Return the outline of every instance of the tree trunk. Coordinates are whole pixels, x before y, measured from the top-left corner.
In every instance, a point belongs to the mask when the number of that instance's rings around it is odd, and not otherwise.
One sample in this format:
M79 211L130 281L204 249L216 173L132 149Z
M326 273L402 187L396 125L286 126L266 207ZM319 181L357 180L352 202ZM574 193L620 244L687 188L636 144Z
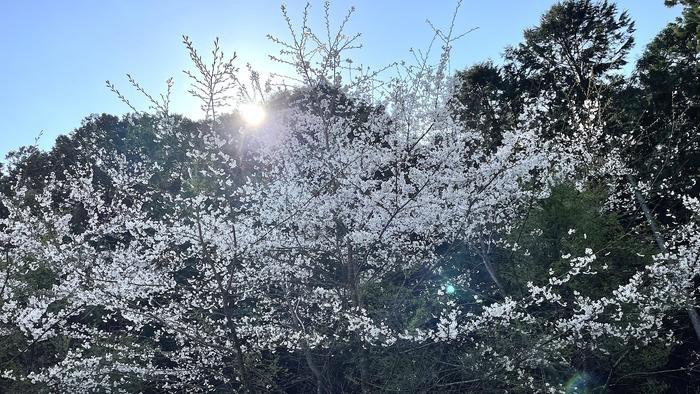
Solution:
M237 363L240 369L240 376L245 392L249 393L253 393L252 387L248 375L247 366L246 366L239 336L234 322L233 321L233 310L230 298L228 295L227 298L225 310L225 314L227 322L227 326L229 329L236 353Z
M477 253L481 258L484 265L490 277L496 286L501 296L505 297L506 295L505 289L498 277L496 270L489 258L490 246L488 249L481 235L479 237L481 248L477 248Z
M501 295L505 297L506 293L504 288L497 276L497 274L486 253L484 252L479 254L480 255L488 273L494 283L497 287Z
M323 375L321 371L316 364L305 340L302 344L302 349L307 365L316 379L317 387L317 394L321 394L326 392L324 383L323 379Z
M638 190L636 180L632 175L628 174L627 179L633 189L635 197L641 208L657 245L662 253L666 254L667 250L665 242L659 230L644 198L640 191ZM690 319L691 324L694 330L697 339L700 341L700 317L691 302L686 302L686 310Z
M348 240L347 245L347 284L352 297L353 306L359 309L363 308L363 302L358 288L359 274L356 259L355 261L354 251L351 243ZM369 375L368 371L367 354L360 338L357 335L357 343L359 347L361 388L363 393L369 393L368 380Z
M250 383L240 341L235 324L233 320L233 300L230 291L230 279L228 286L224 286L223 279L220 275L215 275L216 283L222 297L223 310L226 321L226 325L231 334L236 354L237 365L240 371L238 371L245 393L253 393L254 391ZM204 260L205 264L209 265L214 273L217 271L211 259L203 235L201 224L200 210L198 209L196 213L198 238L202 252L202 257ZM232 378L235 378L236 373L235 371Z

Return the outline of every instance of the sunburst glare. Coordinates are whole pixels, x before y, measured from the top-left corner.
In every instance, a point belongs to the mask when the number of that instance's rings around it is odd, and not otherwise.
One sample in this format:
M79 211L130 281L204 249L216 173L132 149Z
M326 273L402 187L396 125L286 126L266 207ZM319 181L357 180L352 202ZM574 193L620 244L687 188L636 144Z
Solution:
M241 105L238 109L240 115L243 120L247 125L252 126L258 126L264 121L266 117L266 113L264 108L260 105L252 103L247 103Z

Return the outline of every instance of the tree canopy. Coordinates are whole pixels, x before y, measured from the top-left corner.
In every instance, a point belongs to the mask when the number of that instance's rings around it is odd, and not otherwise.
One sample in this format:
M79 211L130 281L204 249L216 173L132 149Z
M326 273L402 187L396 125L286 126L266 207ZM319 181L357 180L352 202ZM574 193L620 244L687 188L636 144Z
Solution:
M697 311L700 244L698 185L699 4L693 0L667 0L667 5L683 7L683 14L649 43L630 76L621 73L633 41L634 23L626 13L609 1L566 0L554 5L517 45L506 49L502 63L488 60L454 73L449 71L455 24L434 31L439 53L417 55L415 63L399 63L389 76L352 67L345 53L358 47L358 36L344 32L351 9L336 31L330 29L329 3L324 4L326 22L319 32L308 24L308 6L297 30L282 6L290 39L271 37L283 50L274 60L293 66L295 73L279 85L264 82L252 68L242 72L215 41L210 57L199 52L187 36L183 41L194 66L186 74L206 116L198 122L170 112L170 94L150 95L131 77L130 83L152 103L150 113L138 110L112 82L107 85L134 113L125 116L93 115L46 153L28 146L10 154L0 180L0 392L687 392L699 386L700 318ZM261 125L247 123L234 102L263 105L267 115Z

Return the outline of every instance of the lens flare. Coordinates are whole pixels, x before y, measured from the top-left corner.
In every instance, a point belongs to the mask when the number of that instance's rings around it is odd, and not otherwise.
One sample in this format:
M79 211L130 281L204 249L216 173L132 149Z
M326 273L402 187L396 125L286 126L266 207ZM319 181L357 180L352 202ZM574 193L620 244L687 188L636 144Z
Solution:
M585 372L577 373L568 380L565 385L564 388L566 394L583 393L591 393L590 384L591 378L589 374Z

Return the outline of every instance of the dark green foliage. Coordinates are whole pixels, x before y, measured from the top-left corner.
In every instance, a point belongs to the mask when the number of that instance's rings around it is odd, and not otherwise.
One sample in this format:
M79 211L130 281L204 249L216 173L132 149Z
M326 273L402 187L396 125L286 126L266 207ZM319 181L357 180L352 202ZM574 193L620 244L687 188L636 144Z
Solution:
M508 242L515 243L527 253L501 252L499 258L499 272L508 285L509 292L525 295L527 282L532 282L538 285L545 283L550 269L558 276L570 267L569 259L562 258L563 254L575 257L585 256L587 247L598 256L592 268L605 272L594 276L584 276L573 279L569 285L571 290L599 297L607 295L618 286L626 282L632 274L651 261L650 256L655 254L654 245L646 241L642 241L623 227L616 214L606 211L604 204L606 197L604 191L592 189L579 191L571 185L565 185L554 188L550 197L532 206L525 219L508 238Z
M519 92L530 99L545 98L545 108L539 115L538 120L543 123L543 135L552 137L557 133L571 133L572 120L584 112L583 105L588 100L599 101L600 105L605 105L604 97L613 74L626 64L626 56L633 44L634 24L624 12L620 13L614 3L587 1L566 1L552 7L543 17L538 27L524 31L524 42L517 47L506 50L506 71L517 79Z
M539 25L525 31L523 43L506 50L503 67L488 63L478 64L459 74L461 83L454 112L468 127L483 131L485 146L490 146L506 131L535 126L545 138L573 135L574 120L587 112L584 103L593 101L599 108L596 124L604 128L604 134L624 140L617 147L641 181L651 186L646 197L661 223L672 227L689 220L678 195L698 196L699 156L698 141L700 78L698 51L700 4L696 0L666 1L667 6L683 5L683 15L668 26L648 45L631 79L618 74L633 43L634 23L611 2L582 0L562 2L552 7L542 18ZM607 193L593 184L579 192L569 185L556 188L550 198L530 208L527 218L506 238L520 247L519 253L504 249L493 256L508 293L518 296L525 293L527 282L543 283L550 269L557 274L568 266L562 255L580 256L590 247L596 255L596 269L607 264L606 274L579 277L567 284L570 293L605 295L650 261L650 256L658 252L644 223L639 220L638 207L616 212L602 206ZM578 369L607 371L600 385L624 391L658 392L692 386L693 379L665 374L647 377L642 371L672 369L688 362L687 348L694 346L692 342L674 349L652 349L634 350L638 358L621 358L630 344L604 344L613 352L608 356L589 354L570 354L572 362ZM532 102L540 103L525 124L516 117ZM689 324L682 315L677 322L669 322L681 330ZM592 141L605 148L601 153L607 152L606 141ZM563 310L541 311L546 314L568 313Z
M621 132L628 134L630 141L628 157L631 167L638 171L640 180L650 184L650 192L648 198L663 223L672 224L687 220L686 213L680 206L679 194L698 195L700 191L700 129L700 52L697 46L698 17L700 10L698 2L682 2L685 6L682 16L662 30L647 47L636 67L634 85L622 92L618 104L627 110L621 113Z
M514 128L517 123L517 115L519 111L519 101L516 96L516 88L511 80L503 73L501 69L490 62L484 62L472 66L464 71L458 72L460 86L455 98L455 111L467 129L480 131L484 137L483 148L489 151L496 149L501 143L503 132Z

